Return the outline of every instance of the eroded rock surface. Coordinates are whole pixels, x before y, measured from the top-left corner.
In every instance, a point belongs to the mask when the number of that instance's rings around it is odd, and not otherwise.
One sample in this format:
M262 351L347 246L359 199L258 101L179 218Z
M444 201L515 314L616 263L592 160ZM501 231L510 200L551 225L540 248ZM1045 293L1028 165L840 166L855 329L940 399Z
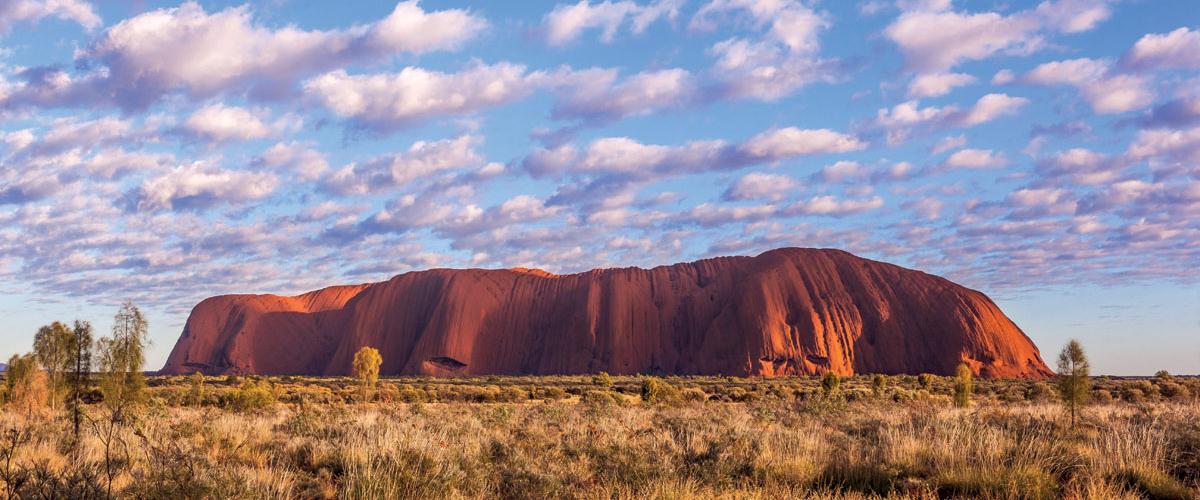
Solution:
M269 295L231 295L208 298L195 307L162 372L166 373L349 374L353 355L361 346L376 346L383 356L382 373L427 375L634 373L756 375L884 373L952 373L961 361L984 377L1041 377L1051 375L1034 344L986 295L932 275L858 257L839 250L784 248L749 257L723 257L648 269L633 268L605 269L559 276L539 270L437 269L405 273L381 283L332 287L293 297Z

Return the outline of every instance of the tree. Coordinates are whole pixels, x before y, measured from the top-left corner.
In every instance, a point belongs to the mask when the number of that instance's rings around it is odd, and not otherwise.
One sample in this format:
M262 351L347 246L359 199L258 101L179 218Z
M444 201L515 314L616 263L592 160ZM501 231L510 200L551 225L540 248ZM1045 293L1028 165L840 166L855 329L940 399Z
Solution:
M821 381L823 393L826 397L836 394L840 387L840 377L835 373L831 371L825 373Z
M93 338L92 327L89 322L76 320L71 335L71 340L68 346L69 350L68 364L71 368L67 375L67 384L70 391L67 401L67 408L70 413L76 440L78 442L80 425L83 414L83 393L89 387L92 361Z
M606 389L611 388L614 384L612 377L606 371L602 371L592 377L593 383Z
M202 404L204 396L204 375L199 369L190 376L189 403L195 406L199 406Z
M1061 351L1058 358L1058 388L1063 401L1067 406L1071 416L1071 424L1074 428L1079 407L1086 403L1090 390L1089 363L1083 348L1079 341L1072 338Z
M372 347L364 346L355 354L353 361L353 368L354 374L360 381L360 394L363 401L369 400L378 379L382 358L378 350Z
M872 379L872 388L874 396L878 398L883 396L886 389L887 379L884 375L880 374L875 374Z
M56 321L49 325L43 326L35 333L33 346L35 357L45 371L48 382L50 404L55 407L67 390L66 374L71 371L71 344L73 340L73 333L67 325Z
M23 355L14 355L9 359L5 379L9 405L18 412L22 412L29 416L45 407L49 396L47 375L39 367L35 355L31 353Z
M973 390L973 386L972 373L969 367L964 363L960 363L957 367L954 383L954 399L956 407L963 408L969 406Z
M113 332L111 337L101 339L98 344L99 362L99 369L101 377L101 390L104 396L104 402L111 412L111 417L116 421L122 420L131 408L140 403L143 396L145 386L144 365L144 350L147 343L148 325L143 313L131 302L127 301L123 304L114 318Z

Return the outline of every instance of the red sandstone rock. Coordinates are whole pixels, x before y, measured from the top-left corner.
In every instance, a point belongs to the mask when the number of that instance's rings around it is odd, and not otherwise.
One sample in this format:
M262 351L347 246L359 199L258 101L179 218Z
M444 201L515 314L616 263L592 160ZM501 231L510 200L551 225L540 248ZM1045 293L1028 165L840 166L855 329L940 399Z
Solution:
M1042 377L1051 375L1031 340L984 295L933 275L861 258L839 250L784 248L752 257L723 257L649 269L631 268L598 270L558 276L541 270L438 269L405 273L382 283L328 288L293 297L266 295L233 295L208 298L195 307L162 373L346 374L350 372L353 355L361 346L376 346L383 356L382 374L423 374L427 375L633 373L757 375L885 373L952 373L961 362L983 377Z

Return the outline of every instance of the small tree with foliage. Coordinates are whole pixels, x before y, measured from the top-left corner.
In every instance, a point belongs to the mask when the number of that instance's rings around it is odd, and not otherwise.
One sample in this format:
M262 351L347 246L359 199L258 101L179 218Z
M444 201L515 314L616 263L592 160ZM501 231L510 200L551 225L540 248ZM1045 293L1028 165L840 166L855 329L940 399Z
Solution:
M667 382L656 377L646 377L642 380L641 391L641 397L643 401L654 404L663 403L673 403L678 401L681 396L680 390L675 386Z
M360 380L360 396L363 401L369 400L375 388L379 375L382 358L378 350L372 347L364 346L355 355L353 361L353 367L354 375Z
M612 378L606 371L601 371L592 378L593 383L603 388L607 389L611 388L615 384Z
M110 410L111 418L115 421L120 421L125 418L130 410L142 402L145 386L145 379L143 368L145 362L144 351L147 344L148 324L143 314L133 303L126 301L115 315L112 336L99 340L99 368L101 379L101 390L104 396L104 404Z
M1057 366L1058 370L1058 388L1063 402L1067 407L1071 416L1071 424L1074 428L1079 408L1086 403L1090 392L1089 362L1082 346L1078 340L1072 338L1059 354Z
M887 379L883 374L877 374L872 377L872 389L873 393L876 398L882 397L886 389Z
M19 413L24 413L27 417L44 409L49 398L48 379L45 372L40 369L35 355L31 353L23 355L14 355L9 359L5 377L7 400L8 405Z
M966 364L960 363L957 367L954 382L954 402L957 407L962 408L969 406L973 391L973 386L972 373L970 369Z
M838 393L840 386L840 379L838 375L832 371L828 371L823 376L821 382L822 390L825 397L830 397Z
M73 333L67 325L57 321L39 328L34 337L34 356L45 372L48 382L49 401L52 406L57 406L68 389L67 384L67 373L71 371L71 346L73 338Z
M933 375L928 373L923 373L918 375L918 385L923 389L930 389L932 385L933 381Z
M195 406L199 406L203 403L204 395L204 375L200 370L196 370L189 378L189 403Z
M67 380L69 391L67 402L67 408L70 413L76 442L78 442L81 421L83 414L83 396L90 383L90 374L92 367L93 338L92 327L89 322L76 320L71 333L70 352L68 363L71 367Z

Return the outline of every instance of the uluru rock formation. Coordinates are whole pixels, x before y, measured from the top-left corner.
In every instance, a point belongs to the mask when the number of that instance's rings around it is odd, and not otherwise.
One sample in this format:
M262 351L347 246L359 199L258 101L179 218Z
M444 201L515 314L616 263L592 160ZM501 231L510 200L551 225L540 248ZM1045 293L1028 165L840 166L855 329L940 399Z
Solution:
M378 347L383 357L382 373L427 375L633 373L759 375L883 373L951 373L962 362L983 377L1043 377L1051 374L1032 341L983 294L937 276L855 256L840 250L783 248L752 257L721 257L649 269L613 268L560 276L537 270L437 269L405 273L381 283L332 287L292 297L269 295L225 295L202 300L193 310L162 373L348 374L354 353L362 346Z

